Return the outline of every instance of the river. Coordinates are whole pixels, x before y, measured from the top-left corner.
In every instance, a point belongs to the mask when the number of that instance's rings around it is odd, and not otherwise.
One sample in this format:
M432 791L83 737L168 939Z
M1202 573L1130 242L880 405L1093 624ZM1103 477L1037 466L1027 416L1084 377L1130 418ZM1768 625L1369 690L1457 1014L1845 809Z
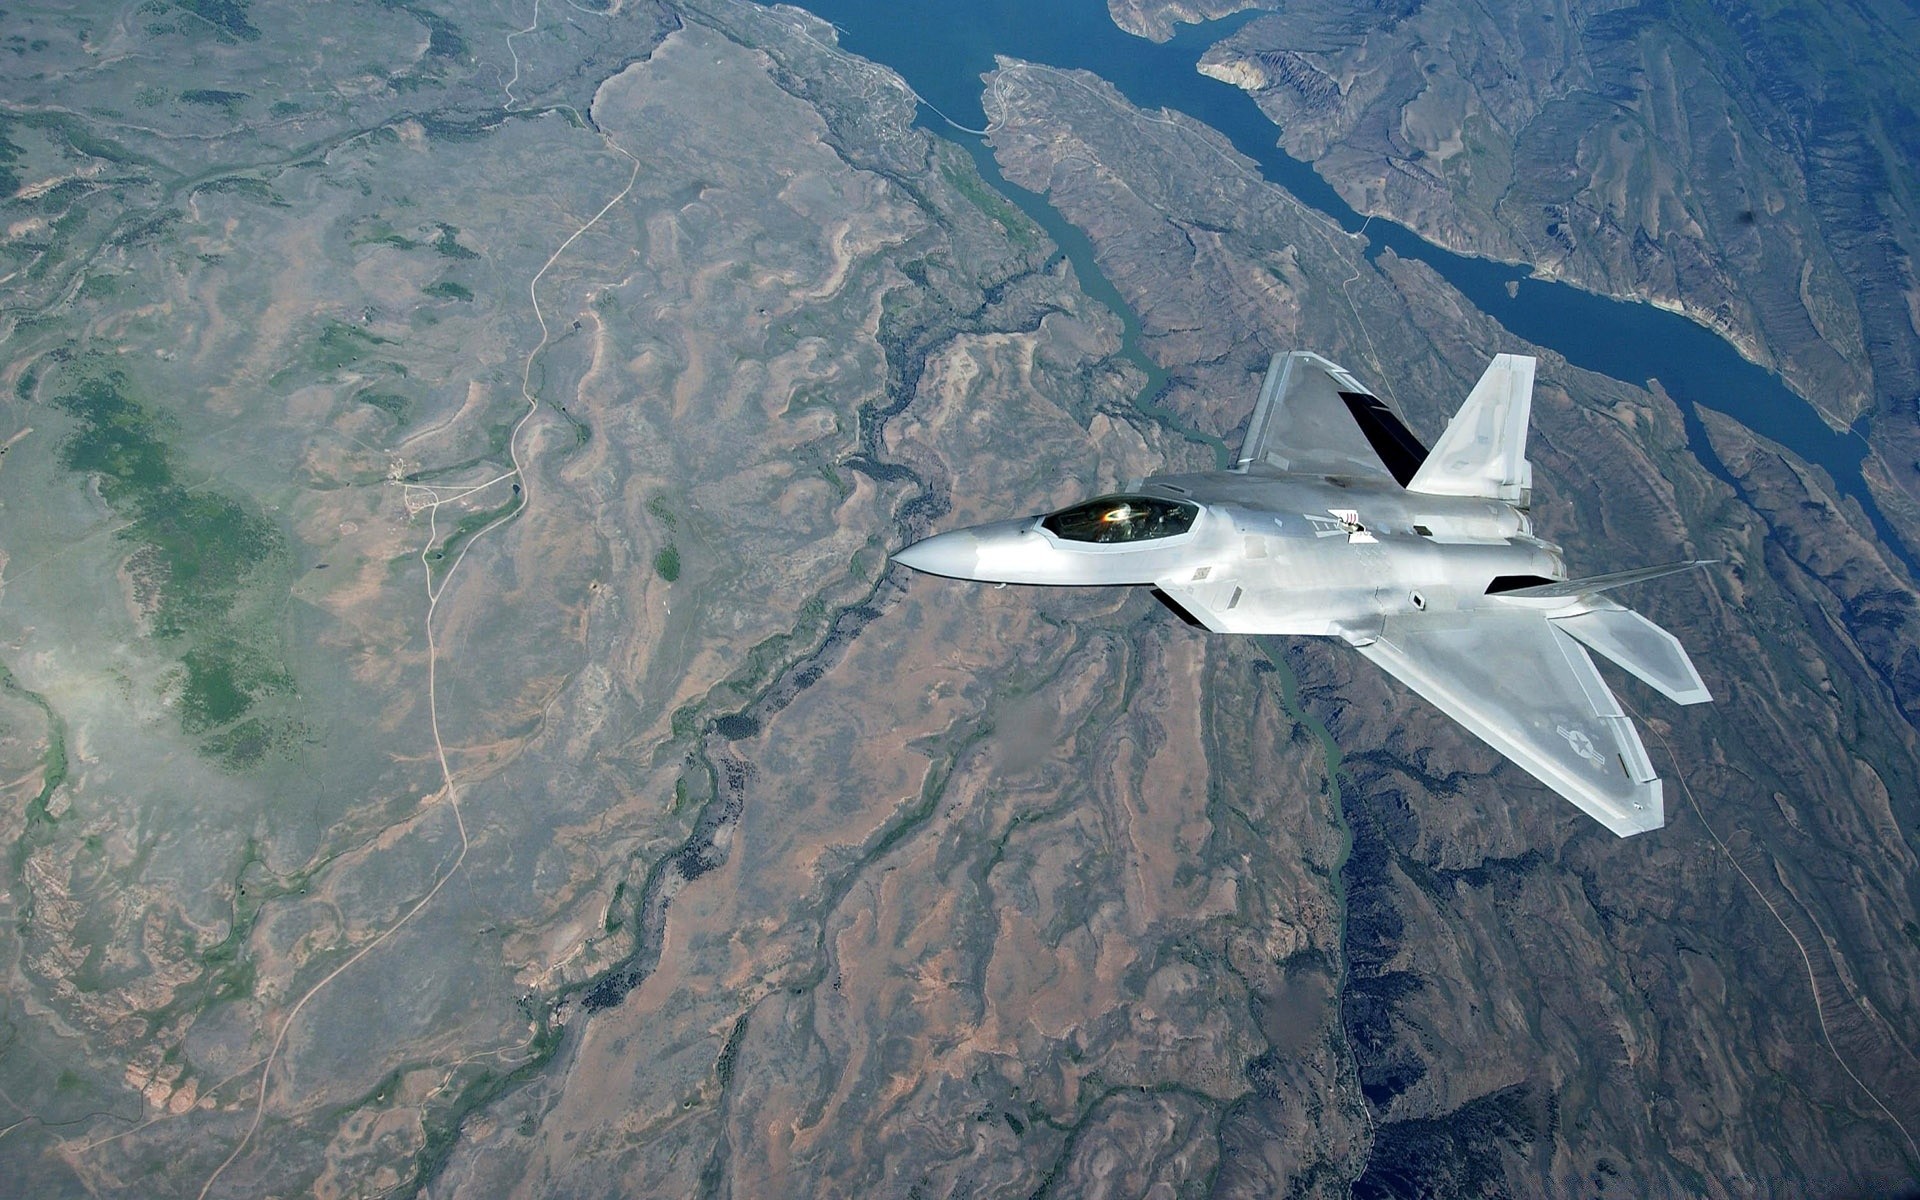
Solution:
M1425 262L1476 305L1521 338L1559 353L1575 365L1638 386L1656 378L1681 406L1691 451L1722 480L1735 483L1713 451L1694 409L1697 404L1724 411L1827 471L1841 492L1861 504L1882 541L1920 575L1920 567L1890 528L1861 475L1869 445L1859 429L1836 433L1774 373L1743 358L1727 341L1685 317L1646 304L1608 299L1566 284L1532 278L1525 268L1454 254L1385 219L1363 220L1312 168L1278 149L1276 128L1245 92L1197 73L1196 63L1207 48L1256 14L1245 14L1197 27L1183 25L1174 40L1158 46L1118 29L1100 0L806 0L803 6L837 25L844 48L896 70L923 99L923 122L966 144L987 179L1047 230L1070 258L1089 293L1122 316L1130 358L1150 376L1146 396L1155 395L1165 375L1137 350L1138 319L1096 265L1088 239L1039 196L1006 181L980 140L953 127L984 127L981 74L993 69L995 53L1063 68L1087 69L1111 83L1135 106L1176 110L1212 126L1259 166L1266 177L1353 233L1364 229L1369 260L1390 247L1399 256ZM1223 464L1227 451L1217 441L1186 429L1189 437L1211 444Z

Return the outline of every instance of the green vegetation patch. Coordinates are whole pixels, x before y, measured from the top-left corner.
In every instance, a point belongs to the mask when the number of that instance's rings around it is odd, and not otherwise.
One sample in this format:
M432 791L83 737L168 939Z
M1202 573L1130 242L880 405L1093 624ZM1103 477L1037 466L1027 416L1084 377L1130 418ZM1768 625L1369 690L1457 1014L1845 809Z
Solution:
M171 484L172 476L159 419L124 396L124 378L116 372L83 380L77 389L57 399L56 404L82 423L62 445L62 461L69 469L99 476L103 498L117 511L137 506L139 495Z
M460 283L448 280L442 280L423 288L424 293L430 297L465 302L473 302L474 292Z
M135 547L127 561L136 597L148 615L152 636L178 656L179 714L184 731L197 734L220 730L247 715L263 698L291 688L271 611L261 613L260 576L286 556L282 535L272 523L235 497L181 483L167 439L171 422L134 397L127 377L117 370L90 372L53 402L77 422L60 447L63 466L94 478L102 499L125 524L116 536ZM217 738L201 747L208 754L241 763L249 756L243 734Z
M603 922L604 931L610 935L616 933L624 924L622 904L627 888L626 880L617 883L609 902L608 909Z
M370 333L360 327L339 321L329 322L308 352L309 365L322 372L333 372L359 361L379 346L390 344L389 340Z
M251 767L263 759L274 746L274 728L258 718L249 718L205 741L204 748L209 754L239 768Z
M466 120L460 120L426 114L416 118L430 140L449 142L474 142L486 137L500 121L498 117L484 116Z
M669 584L678 580L681 570L681 562L676 546L669 544L654 556L653 565L656 573Z
M176 8L199 18L214 28L223 41L257 41L262 34L248 19L249 0L174 0Z
M992 189L967 159L964 170L946 162L940 165L941 176L969 201L1004 228L1011 241L1021 249L1030 249L1040 242L1038 227L1007 198Z
M10 115L6 123L0 125L0 131L17 126L43 130L52 141L63 142L77 154L127 166L156 166L153 161L94 131L84 119L61 112L28 112ZM99 183L88 183L84 189L89 192L101 187Z
M355 395L354 400L385 412L393 417L397 425L404 426L409 423L412 401L405 396L394 393L377 391L365 391Z
M554 1021L550 1011L540 1011L534 1019L534 1034L523 1051L525 1056L510 1070L503 1072L490 1067L463 1063L437 1092L440 1097L451 1096L451 1101L433 1100L422 1110L423 1143L414 1160L414 1175L397 1190L409 1195L419 1195L441 1173L467 1119L543 1072L561 1045L564 1026Z
M186 103L203 106L219 108L230 114L235 113L250 97L248 93L213 89L194 89L181 93L181 99Z
M181 660L186 670L186 685L182 702L182 725L190 731L198 732L228 724L236 720L252 706L252 696L244 679L242 666L232 658L216 651L196 649L186 653Z
M89 299L108 299L117 294L121 288L117 276L106 274L93 274L86 277L80 288L80 296Z
M425 58L412 70L384 77L388 86L398 93L406 94L442 84L453 67L471 58L470 47L454 24L439 14L421 5L392 0L381 0L386 7L404 11L427 27L429 37Z
M823 635L829 622L829 612L824 596L816 594L799 608L791 631L773 634L748 650L744 663L722 685L737 695L752 696L791 662L796 660Z
M458 240L459 231L456 227L440 222L437 226L439 233L433 244L434 250L444 257L459 260L478 259L478 253L461 245Z
M383 221L363 221L355 223L355 228L349 233L349 244L353 246L370 245L387 245L403 250L411 250L420 247L422 243L394 231Z
M251 951L251 939L262 907L271 900L308 894L313 875L331 860L329 855L289 875L277 875L267 868L264 849L250 837L234 875L231 915L227 930L218 942L200 946L201 930L176 930L184 936L202 970L199 976L183 984L162 1007L138 1010L150 1032L176 1026L185 1013L200 1014L214 1004L251 998L258 977ZM168 1051L169 1061L176 1051Z
M670 718L670 725L673 737L677 739L688 737L699 728L702 714L702 705L698 702L689 702L674 710ZM676 808L680 799L679 790L676 786Z
M4 114L0 114L0 199L11 198L20 189L20 181L12 168L24 151L9 138L14 119Z
M184 215L178 210L168 209L131 223L117 231L109 240L109 244L118 247L130 247L159 240L169 232L169 228ZM55 226L56 235L67 237L77 230L77 222L84 219L84 211L75 206Z
M41 789L25 808L25 830L13 846L12 865L16 878L23 869L25 860L44 831L57 822L50 812L51 797L66 780L69 770L66 725L44 697L21 686L5 665L0 662L0 690L24 699L43 713L47 726L47 748L42 757Z
M309 731L305 725L292 719L267 719L259 717L249 717L206 738L201 745L202 752L232 771L241 772L256 766L274 753L290 753L306 740Z
M243 176L229 176L200 185L195 191L231 194L281 207L289 206L264 180Z
M655 496L648 500L646 507L649 513L653 515L668 531L672 531L676 524L676 519L664 496Z
M425 24L429 31L429 42L426 52L429 56L464 60L469 54L469 48L455 25L440 15L422 6L409 5L407 11Z
M522 496L516 484L513 494L502 504L494 508L472 512L463 517L440 543L439 547L428 554L429 571L438 582L459 558L466 546L479 534L511 518L520 508Z

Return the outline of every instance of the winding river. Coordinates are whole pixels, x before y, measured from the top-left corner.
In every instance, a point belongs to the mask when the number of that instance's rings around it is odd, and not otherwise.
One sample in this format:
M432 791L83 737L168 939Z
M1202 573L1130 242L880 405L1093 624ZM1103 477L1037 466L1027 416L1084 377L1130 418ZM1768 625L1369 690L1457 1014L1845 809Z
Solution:
M1776 374L1743 358L1728 342L1691 320L1648 304L1613 300L1561 283L1533 278L1525 268L1454 254L1385 219L1364 220L1311 168L1276 147L1276 129L1247 94L1194 69L1205 49L1256 14L1245 14L1201 26L1183 26L1173 41L1157 45L1127 34L1112 23L1102 0L861 0L806 0L803 6L837 25L844 48L897 70L928 106L922 121L952 136L952 127L983 127L981 75L993 68L996 53L1057 67L1086 69L1108 80L1136 107L1174 109L1210 125L1259 166L1266 177L1351 232L1365 231L1369 260L1385 249L1429 265L1467 298L1521 338L1558 352L1575 365L1637 386L1657 378L1682 408L1691 452L1725 481L1735 483L1714 453L1696 414L1696 403L1724 411L1827 471L1843 494L1859 502L1882 540L1920 575L1920 567L1888 526L1861 473L1869 448L1859 429L1836 433ZM986 178L1046 230L1072 261L1086 290L1123 317L1130 357L1150 378L1144 395L1155 395L1166 376L1137 350L1138 319L1095 263L1090 241L1038 195L1007 182L979 138L960 134ZM1217 441L1186 429L1188 436L1210 444L1224 465L1226 450Z

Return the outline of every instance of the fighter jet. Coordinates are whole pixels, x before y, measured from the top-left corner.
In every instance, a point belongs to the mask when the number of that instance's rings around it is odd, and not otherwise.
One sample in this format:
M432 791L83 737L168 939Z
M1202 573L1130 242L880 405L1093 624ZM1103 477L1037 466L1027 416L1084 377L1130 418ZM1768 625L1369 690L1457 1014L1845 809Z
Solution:
M1055 511L938 534L901 549L893 559L915 570L961 580L1051 586L1146 586L1189 623L1220 633L1309 635L1339 638L1622 838L1664 825L1662 788L1637 731L1603 681L1588 651L1596 651L1680 705L1712 699L1677 638L1606 595L1614 589L1709 563L1695 560L1570 580L1560 548L1535 536L1530 518L1531 470L1525 451L1536 359L1498 354L1430 451L1384 403L1341 367L1316 354L1296 350L1273 357L1236 466L1230 471L1152 477L1134 488Z

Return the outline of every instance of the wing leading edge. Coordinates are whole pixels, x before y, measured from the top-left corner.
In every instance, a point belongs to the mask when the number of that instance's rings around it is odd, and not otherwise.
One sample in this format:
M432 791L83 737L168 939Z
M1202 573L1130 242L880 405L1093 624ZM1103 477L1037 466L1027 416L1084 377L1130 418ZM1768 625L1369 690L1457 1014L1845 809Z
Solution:
M1358 648L1361 653L1622 838L1664 825L1662 787L1636 730L1600 676L1584 646L1540 612L1484 612L1389 618L1379 638Z

